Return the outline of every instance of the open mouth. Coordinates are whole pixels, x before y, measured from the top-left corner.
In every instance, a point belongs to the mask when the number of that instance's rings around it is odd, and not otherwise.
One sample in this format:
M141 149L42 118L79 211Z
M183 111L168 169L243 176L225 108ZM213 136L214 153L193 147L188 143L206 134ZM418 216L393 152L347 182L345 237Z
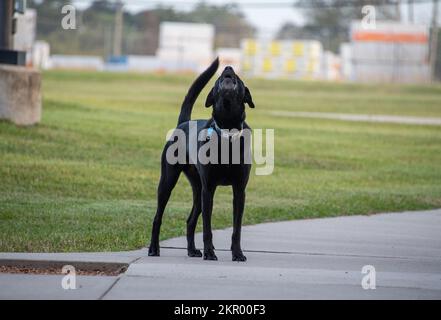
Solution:
M233 76L234 75L228 74L224 75L223 74L222 85L222 89L229 90L231 90L235 88L236 86L236 81Z

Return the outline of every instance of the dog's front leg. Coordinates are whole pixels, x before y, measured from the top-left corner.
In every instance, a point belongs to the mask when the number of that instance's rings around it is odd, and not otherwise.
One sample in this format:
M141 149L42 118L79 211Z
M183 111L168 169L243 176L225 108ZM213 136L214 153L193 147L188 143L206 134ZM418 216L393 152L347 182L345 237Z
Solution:
M203 229L204 255L204 260L218 260L214 252L214 248L212 240L212 235L211 220L213 205L213 200L215 191L215 187L209 187L203 186L202 191L202 207Z
M231 251L232 249L232 261L246 261L246 257L244 256L242 251L240 241L241 243L241 233L242 219L244 210L245 198L245 189L241 186L237 186L233 185L233 229Z

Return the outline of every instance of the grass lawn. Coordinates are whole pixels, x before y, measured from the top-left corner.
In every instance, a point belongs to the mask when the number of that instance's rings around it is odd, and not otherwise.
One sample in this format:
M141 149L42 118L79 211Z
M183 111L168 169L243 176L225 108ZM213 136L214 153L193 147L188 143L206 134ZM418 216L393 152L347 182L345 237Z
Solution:
M6 122L0 122L0 251L25 251L29 252L123 250L140 248L148 243L151 223L156 207L156 189L159 176L159 160L166 133L177 121L180 104L193 77L182 76L94 73L82 72L49 72L44 74L44 102L42 122L37 127L21 128ZM248 109L248 123L255 128L275 128L275 170L271 176L250 176L244 223L249 224L271 221L434 208L441 207L441 127L279 117L270 115L270 111L280 110L423 116L441 117L441 86L377 86L303 82L247 80L257 108L253 110ZM185 235L185 221L191 207L191 188L182 176L165 212L161 239ZM232 225L232 197L230 188L222 187L217 191L213 216L213 228L224 228ZM211 110L202 107L206 89L195 106L194 118L208 118Z

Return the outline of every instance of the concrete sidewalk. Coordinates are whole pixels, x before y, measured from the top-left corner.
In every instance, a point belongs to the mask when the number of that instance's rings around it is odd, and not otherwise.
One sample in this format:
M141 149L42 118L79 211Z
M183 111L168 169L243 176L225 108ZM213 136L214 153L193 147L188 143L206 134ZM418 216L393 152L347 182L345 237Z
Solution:
M275 116L286 117L314 118L319 119L327 119L344 121L359 122L393 123L398 124L421 125L428 125L441 126L441 118L433 117L426 117L404 116L390 115L386 115L358 114L350 114L319 112L309 112L277 111L269 111L268 113Z
M231 229L215 231L214 243L219 261L204 261L200 258L187 258L185 237L162 241L161 257L148 257L146 249L130 252L117 253L57 254L0 254L0 261L10 259L52 260L75 263L85 262L106 263L126 263L130 266L125 273L117 277L77 276L77 283L80 287L76 290L62 290L61 284L62 275L18 275L0 274L0 299L209 299L441 299L441 210L399 213L280 222L244 227L242 244L248 261L244 263L232 262L230 250ZM364 275L360 272L365 265L374 266L376 271L376 289L364 290L360 284ZM202 247L201 234L197 234L197 246Z

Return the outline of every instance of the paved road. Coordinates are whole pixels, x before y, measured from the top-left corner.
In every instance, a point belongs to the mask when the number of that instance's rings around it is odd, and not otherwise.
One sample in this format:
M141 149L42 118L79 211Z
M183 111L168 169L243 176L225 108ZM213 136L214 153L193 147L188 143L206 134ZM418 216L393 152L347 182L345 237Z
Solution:
M408 116L386 115L353 114L330 113L324 112L306 112L284 111L270 111L269 114L282 117L295 117L306 118L329 119L345 121L366 122L394 123L398 124L421 125L432 125L437 126L441 125L441 118L433 117L422 117Z
M148 257L145 250L114 254L100 253L95 260L111 261L116 260L129 262L130 266L125 274L118 277L77 277L77 284L81 286L78 290L61 290L61 276L10 275L0 274L0 298L111 299L441 299L441 210L399 213L307 220L273 223L244 227L243 234L243 244L248 259L246 263L231 262L231 254L228 250L231 236L231 229L215 231L214 241L219 261L209 261L186 257L185 238L176 238L162 242L161 257ZM374 266L376 273L376 289L363 290L361 283L364 276L361 272L364 265ZM75 258L93 259L94 254L77 254ZM70 256L63 254L57 258L64 261ZM197 244L201 247L201 235L197 234ZM12 255L0 254L0 260ZM17 257L23 259L23 255Z

